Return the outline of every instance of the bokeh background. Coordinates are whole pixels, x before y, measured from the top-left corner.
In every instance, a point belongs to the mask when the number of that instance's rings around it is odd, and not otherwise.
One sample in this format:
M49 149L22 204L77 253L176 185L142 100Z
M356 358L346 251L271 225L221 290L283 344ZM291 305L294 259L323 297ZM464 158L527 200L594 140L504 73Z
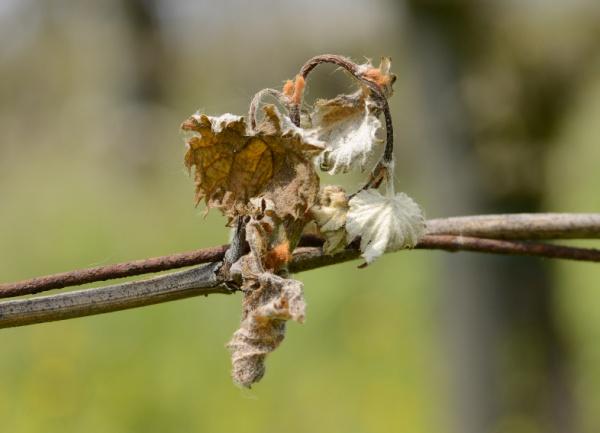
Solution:
M551 211L600 212L600 3L592 0L465 1L385 0L224 1L108 0L102 1L0 0L0 280L11 281L54 272L223 244L229 236L221 215L192 207L192 183L182 166L184 146L177 127L192 111L245 113L251 96L260 88L280 86L307 58L320 53L340 53L360 59L391 55L399 78L391 105L396 127L397 186L423 204L429 217L498 212ZM418 251L388 255L363 271L354 262L301 274L310 307L305 325L290 324L286 341L268 361L266 378L251 391L236 388L229 379L229 357L224 346L240 321L240 297L215 295L100 316L0 331L0 431L5 432L356 432L448 432L473 433L596 432L600 430L600 271L597 265L477 255ZM348 91L353 85L343 73L324 66L310 78L307 100ZM343 178L344 183L355 186L359 178Z

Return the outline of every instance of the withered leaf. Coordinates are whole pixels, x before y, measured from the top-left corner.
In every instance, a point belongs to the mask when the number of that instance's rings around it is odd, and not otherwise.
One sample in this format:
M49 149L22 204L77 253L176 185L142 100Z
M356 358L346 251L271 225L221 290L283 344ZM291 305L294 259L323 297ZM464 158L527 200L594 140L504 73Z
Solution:
M187 142L188 149L185 156L185 165L191 171L193 167L196 187L196 204L204 199L209 208L218 208L226 215L231 217L247 213L250 198L263 196L273 201L275 213L282 218L289 215L297 217L304 213L314 202L318 189L318 177L313 168L312 159L324 149L319 140L297 127L279 113L273 105L264 106L265 117L255 130L250 133L243 118L231 115L212 117L201 114L194 114L182 124L181 129L191 134Z
M370 61L365 64L357 66L357 73L363 78L363 85L356 93L348 95L340 95L335 98L327 100L317 100L310 116L309 125L317 135L319 139L327 143L325 151L319 156L317 161L321 168L332 174L348 171L357 166L362 170L378 144L384 141L378 136L383 127L379 118L382 108L380 99L373 93L373 89L364 83L366 81L376 84L381 93L386 98L392 95L395 75L390 72L391 62L389 58L383 57L379 67L375 68Z
M279 276L266 272L257 276L259 288L245 291L243 303L243 317L239 329L235 332L227 346L231 352L232 366L232 377L237 384L249 388L263 377L265 370L265 358L278 347L285 337L286 321L293 320L299 323L303 323L305 315L306 305L303 294L303 283L292 279L285 279Z
M341 187L333 185L327 185L320 191L317 204L312 207L310 211L313 218L318 228L320 234L324 237L325 241L323 248L324 254L333 254L344 249L347 243L345 226L348 209L348 199L345 192Z
M322 169L334 174L341 172L346 172L356 166L363 169L370 155L382 141L378 136L382 126L376 109L365 91L362 90L352 95L342 95L330 100L318 100L311 116L313 128L319 139L327 143L325 151L316 160Z

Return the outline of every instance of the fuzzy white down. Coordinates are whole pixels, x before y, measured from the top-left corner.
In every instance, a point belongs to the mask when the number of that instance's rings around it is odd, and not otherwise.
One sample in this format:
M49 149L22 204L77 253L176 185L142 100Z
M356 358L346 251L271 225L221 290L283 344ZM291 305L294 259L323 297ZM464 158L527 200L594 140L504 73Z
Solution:
M226 113L219 116L208 116L211 122L213 131L216 134L220 132L225 128L226 128L229 123L239 122L244 120L242 116L236 115L230 113Z

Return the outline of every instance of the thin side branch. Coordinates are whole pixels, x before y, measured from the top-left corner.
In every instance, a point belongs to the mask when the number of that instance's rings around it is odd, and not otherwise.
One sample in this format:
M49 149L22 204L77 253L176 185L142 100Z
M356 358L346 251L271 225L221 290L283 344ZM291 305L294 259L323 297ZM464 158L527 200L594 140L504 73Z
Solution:
M219 277L219 269L222 263L218 262L141 281L131 282L103 287L23 300L8 301L0 303L0 328L21 326L104 313L175 300L193 296L221 293L228 294L232 292ZM450 235L426 235L416 247L420 249L437 249L449 251L470 251L502 254L523 255L600 262L600 250L566 247L541 243L478 238ZM353 260L359 257L360 253L354 244L351 248L334 255L324 255L320 247L303 247L297 248L290 266L290 272L295 273Z
M441 234L476 237L491 239L535 240L548 239L586 239L600 238L600 214L590 214L546 213L544 214L513 214L457 217L428 220L426 234L437 235ZM95 282L174 269L222 260L227 245L209 248L183 253L67 272L11 283L0 284L0 298L6 298L39 293L45 291ZM301 245L321 246L322 240L303 238ZM481 244L478 249L473 251L486 252Z
M591 248L581 248L526 241L521 241L494 239L489 239L477 237L469 237L453 235L426 235L416 246L417 249L437 249L452 252L464 251L497 254L531 256L547 258L572 260L577 261L600 262L600 250Z
M452 235L425 235L415 247L415 249L428 250L441 250L451 252L468 251L482 253L527 256L593 262L600 262L600 250L594 249L571 247L535 242L490 239ZM352 247L334 255L325 255L320 247L305 247L297 248L294 253L294 259L290 266L290 272L296 273L310 270L356 259L360 257L360 252L354 244Z

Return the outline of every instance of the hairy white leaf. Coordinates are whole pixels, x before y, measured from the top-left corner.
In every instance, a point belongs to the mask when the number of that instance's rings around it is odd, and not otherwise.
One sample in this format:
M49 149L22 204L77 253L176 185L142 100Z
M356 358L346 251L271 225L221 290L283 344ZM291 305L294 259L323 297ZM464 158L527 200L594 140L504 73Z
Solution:
M370 189L358 192L349 202L349 210L347 214L346 227L349 242L359 237L361 238L360 248L364 259L369 263L387 251L414 247L424 233L425 225L425 218L419 205L412 199L404 193L391 194L386 196L374 189Z

